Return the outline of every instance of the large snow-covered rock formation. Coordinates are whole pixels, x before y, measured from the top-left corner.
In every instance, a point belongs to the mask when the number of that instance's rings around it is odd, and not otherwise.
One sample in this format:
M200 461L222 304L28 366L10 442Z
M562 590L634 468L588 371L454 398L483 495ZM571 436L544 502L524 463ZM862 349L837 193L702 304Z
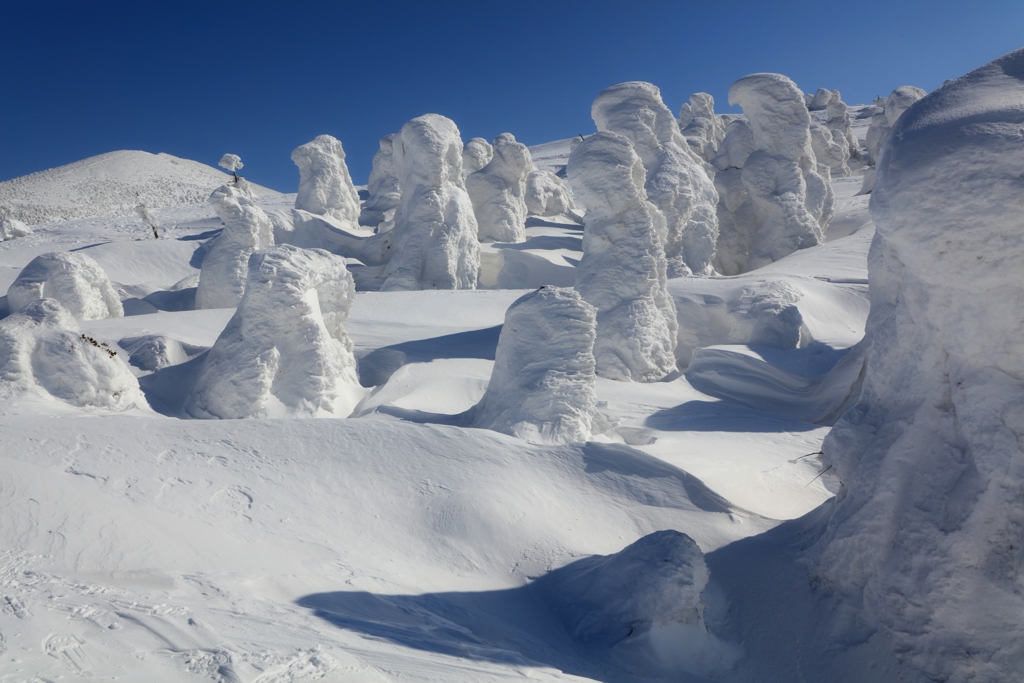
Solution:
M17 312L37 300L45 298L56 299L76 318L86 320L121 317L125 314L120 299L101 266L92 258L81 252L49 252L36 257L21 272L6 292L10 312Z
M518 243L526 240L525 225L527 207L525 198L527 178L533 166L528 148L515 140L511 133L502 133L494 139L492 158L486 166L466 177L466 188L472 202L477 223L480 241Z
M646 197L644 166L627 137L611 132L601 132L586 138L569 156L567 171L572 185L586 208L583 254L577 270L576 289L586 301L597 309L597 335L594 350L598 375L617 380L657 381L676 369L674 353L678 328L674 303L667 290L666 262L661 237L665 230L664 216Z
M556 443L581 442L589 439L596 404L594 344L595 338L595 309L571 289L552 287L543 287L516 300L507 311L497 347L491 378L483 398L472 410L474 425L513 435L535 443Z
M357 223L360 212L360 201L351 179L345 160L346 156L340 141L329 135L321 135L294 149L290 157L300 170L300 181L294 208L320 215L324 215L353 226Z
M373 227L377 226L385 220L385 214L396 209L399 203L401 194L400 184L394 165L393 141L399 135L395 133L381 138L379 142L379 149L375 154L372 161L372 166L367 185L368 197L359 217L359 224Z
M871 310L867 325L868 357L861 399L831 431L822 448L843 483L817 562L818 575L858 616L846 622L884 626L904 664L937 681L1006 681L1018 679L1024 667L1024 389L1024 239L1024 50L1018 50L947 84L909 107L896 124L879 162L870 211L877 228L869 259Z
M386 268L386 279L381 288L385 291L430 289L470 289L476 287L479 265L478 227L462 174L462 143L459 130L453 121L438 114L427 114L408 121L394 141L394 160L401 187L401 199L395 215L391 258Z
M658 87L646 82L627 82L605 89L594 100L591 113L599 131L608 131L627 136L646 170L646 196L664 216L667 225L663 243L670 278L693 274L704 275L711 272L718 232L716 210L718 196L711 179L681 133L676 119L663 102Z
M348 416L364 393L358 382L352 343L343 326L355 297L354 283L343 258L318 249L302 249L285 244L253 253L249 260L245 293L235 313L205 359L185 409L194 417L227 419L298 416Z

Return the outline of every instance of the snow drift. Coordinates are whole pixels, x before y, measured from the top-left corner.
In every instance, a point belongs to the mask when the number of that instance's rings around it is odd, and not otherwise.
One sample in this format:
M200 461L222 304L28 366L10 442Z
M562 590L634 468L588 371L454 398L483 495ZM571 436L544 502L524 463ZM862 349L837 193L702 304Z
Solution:
M372 161L372 166L367 185L368 197L358 220L359 224L376 227L386 219L386 213L395 209L399 204L401 193L400 184L394 165L393 141L399 135L395 133L379 139L379 149L375 154Z
M529 151L525 145L516 141L511 133L502 133L494 139L492 158L487 165L466 177L466 188L472 203L478 227L479 241L514 243L524 242L526 238L525 227L527 208L525 196L527 178L533 167Z
M36 257L21 272L6 292L10 312L16 312L26 307L34 301L45 298L56 299L76 318L90 320L114 317L122 317L124 313L121 301L104 271L94 259L79 252L49 252Z
M819 577L857 616L849 623L881 624L891 635L902 662L933 680L1005 681L1018 678L1024 666L1024 509L1020 504L1024 490L1024 364L1021 304L1024 299L1024 183L1019 162L1024 155L1024 50L1018 50L951 82L912 105L898 120L882 152L870 208L877 230L869 258L871 309L867 325L870 347L861 398L829 435L822 448L843 483L817 562Z
M392 255L387 267L381 291L432 289L471 289L476 287L479 265L478 229L471 202L466 192L462 171L462 144L459 130L452 120L436 114L427 114L408 121L394 141L394 159L401 185L401 199L395 215Z
M572 289L542 287L516 300L507 311L499 339L491 378L483 398L472 410L472 425L513 435L535 443L563 443L588 441L596 405L594 344L595 336L595 310Z
M290 157L300 170L300 181L294 208L321 215L355 226L360 212L360 201L351 179L345 160L346 156L340 141L329 135L320 135L309 142L294 149Z
M719 199L712 181L680 132L678 122L662 101L660 91L655 85L643 82L627 82L610 87L600 93L593 102L591 115L599 131L609 131L623 135L630 140L645 169L647 198L665 217L666 231L662 240L670 278L693 274L704 275L711 272L718 230L715 208Z
M364 392L358 382L352 344L343 326L355 296L354 284L342 258L318 249L303 250L289 245L280 245L254 253L249 260L246 290L236 312L205 359L185 409L194 417L223 419L298 416L348 416Z
M676 369L674 352L678 327L674 303L667 292L666 261L659 237L664 233L664 217L646 198L644 166L627 137L609 132L600 132L585 139L570 155L567 175L586 208L583 254L577 270L576 289L585 300L597 309L597 336L594 348L597 374L619 380L656 381Z

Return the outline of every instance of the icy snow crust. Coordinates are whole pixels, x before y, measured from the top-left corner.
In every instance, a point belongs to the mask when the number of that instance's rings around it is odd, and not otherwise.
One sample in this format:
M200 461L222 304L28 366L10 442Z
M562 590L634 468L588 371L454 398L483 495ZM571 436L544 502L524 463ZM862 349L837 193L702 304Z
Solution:
M49 252L36 257L21 272L7 291L7 304L11 312L19 312L35 301L46 298L58 300L75 318L86 320L123 316L124 312L121 301L104 271L94 259L87 255L75 252Z

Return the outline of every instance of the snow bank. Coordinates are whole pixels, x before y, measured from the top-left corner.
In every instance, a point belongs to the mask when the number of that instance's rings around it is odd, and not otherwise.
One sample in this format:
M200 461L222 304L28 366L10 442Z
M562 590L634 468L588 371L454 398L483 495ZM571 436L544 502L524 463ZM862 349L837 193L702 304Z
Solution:
M9 400L30 397L53 397L78 407L121 411L146 404L136 379L120 354L107 346L81 333L73 315L54 298L32 300L25 308L0 321L0 398Z
M571 289L542 287L515 301L507 311L499 339L491 378L483 398L472 410L472 425L513 435L535 443L563 443L588 441L596 405L594 345L596 320L594 308Z
M893 91L883 104L884 110L872 117L866 140L869 157L869 163L876 164L880 158L882 146L886 140L892 128L900 117L912 104L926 95L925 90L912 86L900 86Z
M0 241L4 241L32 234L32 229L22 221L15 219L4 219L0 221Z
M230 419L296 416L348 416L364 392L358 382L352 344L343 327L356 293L343 258L318 249L301 249L288 245L280 245L253 253L249 260L246 290L236 312L205 359L185 408L193 417Z
M881 156L870 210L877 230L869 259L871 303L867 368L861 398L830 434L822 447L843 484L816 566L824 586L838 595L854 615L847 622L885 626L904 663L934 680L1006 681L1018 678L1024 667L1024 520L1021 503L1024 488L1024 364L1021 304L1024 299L1024 183L1019 162L1024 155L1024 50L1018 50L949 83L911 106L896 123Z
M463 164L463 173L467 176L478 171L483 168L491 161L494 151L490 143L484 138L477 137L471 139L465 143L462 154Z
M725 128L714 112L714 98L708 93L696 93L691 96L688 104L684 104L681 110L679 122L682 134L693 151L701 158L706 161L710 161L715 154L719 145L724 137Z
M393 140L399 135L395 133L379 139L379 149L375 154L372 161L372 168L369 176L367 188L369 194L358 220L359 224L367 226L376 226L383 222L386 218L385 214L397 208L401 194L400 184L394 164Z
M475 289L479 268L479 246L476 221L462 175L462 144L459 130L452 120L436 114L427 114L406 122L395 142L394 158L402 192L395 218L392 253L381 290L456 289Z
M526 180L532 169L532 162L529 151L525 145L516 141L511 133L502 133L494 139L493 156L487 165L466 177L466 189L472 202L480 241L515 243L526 241L525 222L527 214L526 195Z
M121 301L104 271L94 259L79 252L49 252L36 257L21 272L8 289L7 298L9 310L13 313L25 308L34 301L45 298L56 299L76 318L86 320L122 317L124 313Z
M761 73L747 76L734 83L729 92L729 104L741 105L750 125L754 149L743 164L741 177L750 201L752 223L739 228L737 232L746 232L749 249L746 269L751 270L775 261L795 251L822 243L824 231L832 217L834 199L829 182L818 173L816 159L811 145L810 116L801 93L791 80L780 74ZM730 260L742 262L742 257L729 253Z
M254 203L249 185L244 180L219 187L208 199L224 225L222 232L218 235L203 260L196 295L196 309L236 307L244 293L249 255L274 243L274 231L272 222L265 212Z
M574 213L577 209L572 196L562 181L554 172L547 170L534 170L527 176L525 191L525 198L528 215L545 217L564 216L578 220Z
M346 156L340 141L329 135L320 135L309 142L294 149L290 157L300 170L300 181L294 208L320 215L324 215L354 226L357 222L360 211L360 201L351 179L345 160Z
M665 231L663 215L646 199L644 166L627 137L610 132L600 132L585 139L570 155L567 173L577 194L587 207L583 240L583 255L577 269L576 289L586 301L597 309L597 337L594 348L598 375L619 380L656 381L675 370L675 350L678 326L674 304L667 291L666 261L659 237Z
M680 132L678 122L663 102L658 87L646 82L628 82L613 86L601 92L593 102L591 113L599 131L609 131L626 136L632 143L646 171L646 196L665 217L666 229L662 242L671 277L694 274L703 275L711 273L718 231L715 208L719 199L712 181Z

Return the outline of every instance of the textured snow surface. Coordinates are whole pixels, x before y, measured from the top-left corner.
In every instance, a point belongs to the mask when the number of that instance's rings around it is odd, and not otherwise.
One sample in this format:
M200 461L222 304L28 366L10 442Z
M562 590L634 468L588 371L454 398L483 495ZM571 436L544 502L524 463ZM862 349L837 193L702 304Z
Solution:
M121 317L124 313L121 302L104 271L96 261L88 255L76 252L49 252L36 257L21 272L7 290L8 309L12 312L18 312L37 300L48 298L57 300L76 318L87 320L112 317Z

